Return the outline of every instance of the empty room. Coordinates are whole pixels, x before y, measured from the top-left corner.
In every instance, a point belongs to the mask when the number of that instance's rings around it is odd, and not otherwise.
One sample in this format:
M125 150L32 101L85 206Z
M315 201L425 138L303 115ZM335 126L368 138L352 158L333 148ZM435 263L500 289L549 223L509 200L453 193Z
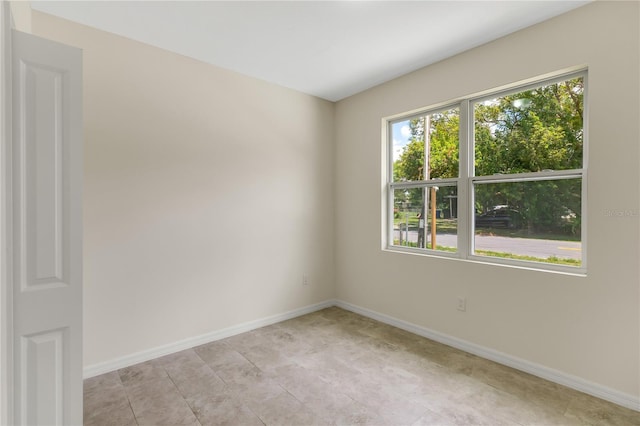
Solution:
M246 1L2 2L1 265L1 424L178 425L640 425L640 2L598 1Z

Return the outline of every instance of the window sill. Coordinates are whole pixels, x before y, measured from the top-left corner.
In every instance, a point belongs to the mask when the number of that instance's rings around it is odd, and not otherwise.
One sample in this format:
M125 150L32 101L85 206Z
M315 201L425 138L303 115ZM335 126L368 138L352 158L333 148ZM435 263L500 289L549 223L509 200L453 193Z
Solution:
M587 273L586 269L582 267L574 267L568 266L525 261L504 259L484 256L471 255L465 259L458 253L439 252L426 249L422 249L406 247L389 246L381 249L383 252L413 255L430 258L441 259L449 261L457 261L475 264L498 267L513 268L523 270L557 274L579 277L586 277Z

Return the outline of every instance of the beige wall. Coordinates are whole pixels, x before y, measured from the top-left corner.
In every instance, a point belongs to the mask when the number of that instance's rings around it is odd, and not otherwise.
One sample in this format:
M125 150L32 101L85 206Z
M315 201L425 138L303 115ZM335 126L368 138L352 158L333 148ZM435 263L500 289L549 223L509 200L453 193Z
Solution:
M84 113L85 157L84 206L84 345L85 367L249 321L285 312L334 298L333 235L333 103L252 79L133 41L33 11L33 33L84 49ZM302 273L309 273L312 284L302 287Z
M639 227L639 59L640 46L638 2L595 3L459 55L339 102L336 111L336 262L337 292L339 299L583 379L637 398L640 394ZM589 67L589 100L588 243L588 277L580 277L381 251L381 118L582 64ZM607 217L604 210L633 211L633 217ZM468 307L465 313L456 310L456 297L466 295Z
M10 1L9 4L11 12L11 15L14 26L14 28L20 31L29 33L31 32L32 12L31 6L29 1Z

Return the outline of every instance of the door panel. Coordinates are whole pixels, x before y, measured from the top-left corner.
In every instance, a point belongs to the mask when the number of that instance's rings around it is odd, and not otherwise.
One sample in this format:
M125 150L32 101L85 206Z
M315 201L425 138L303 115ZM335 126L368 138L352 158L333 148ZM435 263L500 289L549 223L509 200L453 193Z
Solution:
M25 184L25 208L26 216L24 237L31 240L22 242L28 253L23 258L22 290L29 290L66 285L63 264L68 263L69 255L68 232L64 232L68 226L68 212L60 201L65 187L64 177L65 155L69 147L63 145L62 134L64 127L62 120L64 116L62 95L64 76L63 71L46 69L27 63L22 63L20 67L20 77L23 81L27 121L24 126L27 134L19 148L23 154L25 164L33 164L33 168L24 168L22 178Z
M52 424L64 424L63 414L64 410L62 396L64 392L63 385L65 370L65 363L64 348L69 345L68 328L64 328L22 337L22 355L24 359L24 371L21 401L24 411L22 418L26 419L25 424L43 424L42 420ZM37 402L35 409L30 409L31 402Z
M17 424L82 424L82 246L81 179L82 175L81 100L81 50L15 31L12 35L13 125L13 245L14 359L14 416Z

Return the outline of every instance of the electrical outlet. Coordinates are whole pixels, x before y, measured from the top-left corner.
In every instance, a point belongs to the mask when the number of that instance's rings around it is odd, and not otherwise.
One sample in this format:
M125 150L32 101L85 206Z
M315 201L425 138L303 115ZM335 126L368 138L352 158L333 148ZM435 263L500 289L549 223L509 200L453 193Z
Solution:
M303 286L307 286L311 283L310 282L308 274L303 274L302 279L302 284Z
M466 311L466 297L458 297L457 302L457 310L462 311Z

